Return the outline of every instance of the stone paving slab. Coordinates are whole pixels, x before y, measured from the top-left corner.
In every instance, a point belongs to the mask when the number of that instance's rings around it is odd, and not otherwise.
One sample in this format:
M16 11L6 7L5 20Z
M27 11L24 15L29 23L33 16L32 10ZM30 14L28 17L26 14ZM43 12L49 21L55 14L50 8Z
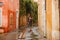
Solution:
M32 29L31 27L32 31L31 33L30 30L30 28L26 28L25 37L25 39L17 39L20 40L47 40L42 37L41 36L37 30L38 28L37 27L33 27Z
M17 40L17 32L15 31L13 32L1 34L0 35L0 40Z

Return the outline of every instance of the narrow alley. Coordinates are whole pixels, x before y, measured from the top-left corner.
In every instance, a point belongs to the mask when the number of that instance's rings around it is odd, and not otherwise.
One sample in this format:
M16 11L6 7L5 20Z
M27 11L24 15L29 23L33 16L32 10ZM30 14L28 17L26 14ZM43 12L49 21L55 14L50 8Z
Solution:
M30 28L26 28L25 31L26 32L19 32L18 40L45 40L47 39L43 37L45 36L40 35L38 31L38 27L33 27L30 31Z
M60 40L60 0L0 0L0 40Z

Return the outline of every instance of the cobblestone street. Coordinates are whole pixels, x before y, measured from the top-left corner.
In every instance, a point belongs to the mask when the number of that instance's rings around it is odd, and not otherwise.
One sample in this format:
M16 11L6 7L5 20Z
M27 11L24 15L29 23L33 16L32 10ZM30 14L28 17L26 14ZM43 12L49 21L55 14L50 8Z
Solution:
M43 36L39 34L38 30L37 32L38 28L37 27L33 27L31 32L30 29L31 28L28 28L24 31L26 32L20 32L22 33L19 32L18 40L45 40L47 39L43 38ZM22 37L22 35L23 35L23 36Z
M0 40L45 40L47 39L43 38L43 36L39 34L38 29L37 27L33 27L33 29L32 27L30 31L30 28L26 28L25 30L21 31L18 30L17 32L17 30L9 33L1 34L0 35ZM19 31L19 32L18 33L18 31Z

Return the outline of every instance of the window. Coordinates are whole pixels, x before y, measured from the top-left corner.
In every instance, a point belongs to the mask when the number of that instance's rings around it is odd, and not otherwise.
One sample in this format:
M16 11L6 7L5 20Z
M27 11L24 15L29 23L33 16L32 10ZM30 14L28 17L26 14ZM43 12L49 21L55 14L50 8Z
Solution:
M3 4L3 2L0 2L0 6L4 5Z
M13 15L14 14L10 13L10 26L13 26Z
M2 8L0 8L0 27L2 27Z

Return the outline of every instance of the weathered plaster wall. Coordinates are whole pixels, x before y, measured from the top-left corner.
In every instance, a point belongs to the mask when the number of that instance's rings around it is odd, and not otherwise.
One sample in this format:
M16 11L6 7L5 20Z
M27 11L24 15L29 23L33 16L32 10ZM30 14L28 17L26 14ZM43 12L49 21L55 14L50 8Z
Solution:
M43 18L42 9L43 5L42 4L42 0L38 0L38 21L39 31L42 36L44 34L43 29L43 25L44 27L43 22Z
M52 40L59 40L59 13L58 4L58 0L52 0Z
M38 5L38 25L39 25L39 30L41 34L44 35L44 33L46 30L44 31L44 28L47 29L47 40L59 40L59 9L58 9L58 0L46 0L46 5L45 6L43 6L44 5L43 2L44 0L40 0L38 2L39 5ZM43 8L46 6L46 11L44 12L44 9ZM46 16L44 20L44 15L43 14L45 13L45 15ZM46 22L42 21L45 20ZM44 25L44 23L46 24ZM46 12L46 13L45 12Z
M46 0L46 15L47 27L47 40L52 40L52 0Z

